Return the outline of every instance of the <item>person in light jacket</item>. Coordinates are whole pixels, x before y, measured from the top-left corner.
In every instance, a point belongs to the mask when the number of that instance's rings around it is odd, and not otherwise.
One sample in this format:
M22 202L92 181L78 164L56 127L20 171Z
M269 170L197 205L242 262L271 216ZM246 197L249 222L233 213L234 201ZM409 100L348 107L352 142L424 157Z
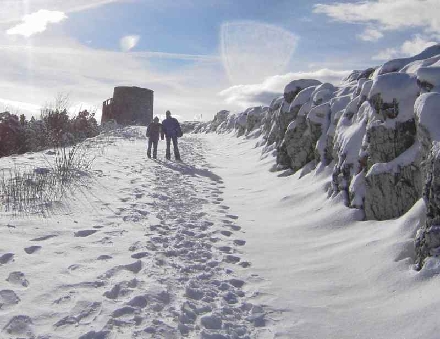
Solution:
M159 117L154 117L153 122L149 124L147 128L146 135L148 138L148 145L147 154L148 158L151 158L151 149L153 145L153 159L157 159L157 148L160 134L162 129L162 125L159 122Z
M173 142L174 154L175 160L179 161L181 160L179 151L178 146L178 138L182 136L182 133L180 125L177 119L173 118L169 109L166 113L166 119L162 121L162 130L161 135L162 141L166 136L166 157L169 161L170 157L170 149L171 141Z

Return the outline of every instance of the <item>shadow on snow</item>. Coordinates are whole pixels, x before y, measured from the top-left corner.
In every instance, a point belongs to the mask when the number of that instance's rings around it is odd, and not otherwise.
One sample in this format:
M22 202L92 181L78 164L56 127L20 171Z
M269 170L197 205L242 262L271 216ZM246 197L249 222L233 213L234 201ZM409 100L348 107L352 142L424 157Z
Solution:
M217 182L222 180L222 178L214 173L207 169L201 169L194 166L183 163L177 163L169 161L164 161L159 159L155 161L163 166L175 171L182 173L183 175L198 176L206 177L212 180Z

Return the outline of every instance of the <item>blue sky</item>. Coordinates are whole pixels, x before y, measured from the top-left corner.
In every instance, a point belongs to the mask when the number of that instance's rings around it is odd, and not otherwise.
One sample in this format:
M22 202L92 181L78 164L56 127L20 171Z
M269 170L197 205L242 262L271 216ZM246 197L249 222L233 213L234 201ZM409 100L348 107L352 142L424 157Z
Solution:
M162 114L167 108L184 119L191 119L202 114L204 119L210 118L220 109L240 110L248 106L266 103L271 96L281 92L289 81L303 77L310 77L335 83L352 70L379 65L391 58L410 56L439 41L440 31L440 0L368 0L364 1L248 0L68 0L2 0L0 14L0 106L28 114L38 112L38 107L52 100L60 92L69 94L73 110L88 107L95 107L99 111L102 101L111 96L113 86L130 85L152 88L155 92L155 114Z

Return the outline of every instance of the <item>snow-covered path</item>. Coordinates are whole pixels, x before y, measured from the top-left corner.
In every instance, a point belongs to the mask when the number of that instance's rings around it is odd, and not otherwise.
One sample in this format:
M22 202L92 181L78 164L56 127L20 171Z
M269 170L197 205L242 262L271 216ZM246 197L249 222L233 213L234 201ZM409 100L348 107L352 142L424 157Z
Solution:
M160 160L147 160L145 153L145 142L135 138L117 138L96 160L94 166L96 177L74 192L69 200L49 218L28 217L15 219L3 217L0 221L3 236L0 245L0 328L1 338L155 338L252 338L264 332L264 311L260 306L251 304L251 291L244 292L244 281L239 278L241 270L246 270L250 265L241 254L245 242L245 235L240 227L238 218L222 199L224 185L222 179L212 171L204 157L206 144L195 135L182 138L181 147L184 163ZM34 161L35 155L26 155L13 161L24 163ZM160 143L159 158L163 157L165 143Z

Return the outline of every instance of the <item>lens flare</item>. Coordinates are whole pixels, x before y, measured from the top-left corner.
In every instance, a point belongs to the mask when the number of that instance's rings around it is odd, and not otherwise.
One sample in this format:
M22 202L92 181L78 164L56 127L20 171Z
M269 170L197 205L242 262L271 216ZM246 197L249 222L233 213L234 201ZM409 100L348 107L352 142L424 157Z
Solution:
M286 68L295 50L299 38L294 34L280 27L272 25L251 21L225 22L221 28L221 49L222 61L230 80L233 85L255 83L263 81L266 77L282 73Z

